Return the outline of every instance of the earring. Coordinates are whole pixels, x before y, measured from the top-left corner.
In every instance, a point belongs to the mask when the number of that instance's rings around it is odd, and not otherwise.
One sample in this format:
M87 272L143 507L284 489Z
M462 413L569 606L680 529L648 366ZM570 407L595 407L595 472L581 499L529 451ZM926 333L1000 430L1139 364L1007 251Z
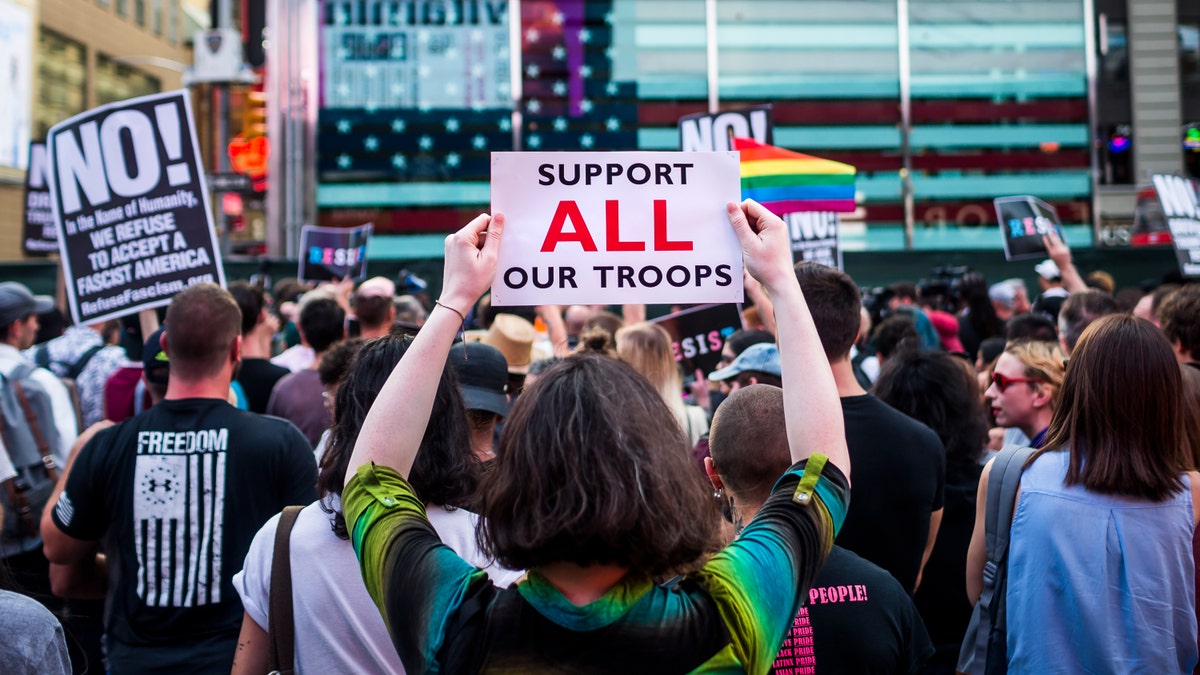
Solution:
M714 500L718 501L722 501L724 498L724 491L723 487L719 487L714 489L713 496Z

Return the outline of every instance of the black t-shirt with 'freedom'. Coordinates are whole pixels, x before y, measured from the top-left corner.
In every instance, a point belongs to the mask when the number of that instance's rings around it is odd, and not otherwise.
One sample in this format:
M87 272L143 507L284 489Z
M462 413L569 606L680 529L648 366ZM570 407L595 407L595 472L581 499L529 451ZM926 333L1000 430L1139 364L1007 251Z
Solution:
M83 540L101 540L109 571L107 643L111 672L227 672L231 666L243 611L231 578L241 567L254 535L267 520L288 505L309 503L315 499L315 463L309 443L288 421L238 410L221 399L165 400L144 413L97 434L79 453L52 516L57 526L68 535Z

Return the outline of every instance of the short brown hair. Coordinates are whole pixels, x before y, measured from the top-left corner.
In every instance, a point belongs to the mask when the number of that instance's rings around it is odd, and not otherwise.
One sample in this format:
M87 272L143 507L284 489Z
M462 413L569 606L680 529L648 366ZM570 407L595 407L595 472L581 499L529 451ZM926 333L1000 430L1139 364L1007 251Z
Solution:
M370 329L377 329L389 321L389 310L394 306L392 297L370 296L365 297L356 297L353 306L355 316L363 327Z
M827 357L829 361L837 361L847 357L861 326L861 292L849 275L837 269L814 263L801 262L795 266L795 272Z
M782 388L764 384L755 384L735 391L721 403L714 416L709 436L709 447L714 466L723 483L732 493L756 506L761 506L769 496L776 481L791 465L791 457L784 420L784 402Z
M1200 360L1200 284L1189 284L1175 290L1164 298L1156 311L1162 331L1170 342L1179 342L1181 347L1191 356L1192 360Z
M1118 309L1115 299L1107 293L1093 289L1072 293L1065 301L1060 309L1058 318L1060 334L1068 350L1073 350L1083 332L1087 326L1101 316L1117 313Z
M233 281L228 286L228 290L238 306L241 314L241 331L244 336L251 333L258 324L263 310L266 305L266 298L262 289L245 281Z
M479 541L481 548L509 569L531 568L556 562L570 562L580 565L615 564L655 576L688 565L715 546L717 514L701 476L691 464L687 441L666 405L648 381L623 362L608 356L583 352L563 359L546 369L512 407L499 441L493 470L486 478L481 491Z
M1190 446L1186 440L1180 367L1165 336L1151 324L1128 315L1110 315L1093 322L1081 337L1067 371L1042 452L1067 449L1071 452L1065 485L1079 484L1090 491L1159 501L1184 488L1183 473L1190 464Z
M235 341L241 334L241 313L237 304L229 292L214 283L197 283L186 288L175 296L166 312L165 325L166 344L169 353L170 373L172 378L180 377L187 380L195 380L216 375L223 366Z

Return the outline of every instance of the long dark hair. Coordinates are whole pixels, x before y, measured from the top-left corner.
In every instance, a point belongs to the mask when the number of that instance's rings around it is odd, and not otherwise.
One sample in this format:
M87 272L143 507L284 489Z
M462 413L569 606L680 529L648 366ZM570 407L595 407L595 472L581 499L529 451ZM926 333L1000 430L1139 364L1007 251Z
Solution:
M660 395L646 379L618 359L586 352L568 357L548 368L513 406L500 438L494 470L484 480L480 510L479 544L482 550L510 569L532 568L556 562L621 565L653 576L685 567L715 546L716 512L700 475L691 464L687 441Z
M987 420L980 399L978 381L961 359L947 352L909 351L902 352L887 360L872 391L879 398L894 408L931 428L940 438L945 448L947 466L977 464L982 455L988 432Z
M1071 356L1044 446L1029 462L1045 451L1069 449L1070 456L1065 485L1079 484L1091 491L1161 501L1184 487L1183 473L1190 465L1190 444L1186 438L1181 371L1171 346L1161 331L1146 321L1127 315L1110 315L1096 320L1085 330Z
M444 364L429 422L408 480L422 501L438 505L474 509L481 468L471 451L465 408L452 369ZM348 462L362 424L380 389L411 343L411 338L389 335L366 342L354 358L348 375L337 391L334 410L334 422L326 452L322 458L317 486L322 499L331 494L340 495L343 489ZM340 538L348 538L342 510L322 506L334 515L333 530Z
M962 277L959 287L960 296L968 309L967 318L981 340L1004 335L1004 323L997 316L989 295L989 288L983 275L976 272L969 272Z

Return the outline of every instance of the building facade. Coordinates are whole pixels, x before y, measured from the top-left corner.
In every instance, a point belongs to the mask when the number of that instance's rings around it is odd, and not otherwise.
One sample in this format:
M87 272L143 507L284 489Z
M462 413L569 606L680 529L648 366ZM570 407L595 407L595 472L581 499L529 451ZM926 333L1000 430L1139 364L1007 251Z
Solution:
M1185 126L1200 118L1200 87L1196 87L1200 8L1183 0L851 0L654 0L547 0L522 2L377 0L311 0L316 6L317 83L313 217L318 224L338 226L374 221L377 233L398 235L388 253L418 257L440 254L440 238L430 235L452 229L489 202L489 152L496 150L677 150L677 120L684 115L773 104L774 144L857 166L860 211L842 225L846 249L876 251L1002 248L991 199L1006 195L1034 195L1055 206L1074 246L1129 243L1096 227L1131 227L1138 195L1153 173L1177 173L1200 166L1200 128L1192 151L1184 148Z
M0 105L0 181L0 260L15 260L23 258L21 246L25 174L30 140L45 138L48 129L61 120L101 104L180 87L183 63L190 62L190 49L184 47L184 21L179 0L0 0L0 54L12 62L2 69L19 85L7 90Z

